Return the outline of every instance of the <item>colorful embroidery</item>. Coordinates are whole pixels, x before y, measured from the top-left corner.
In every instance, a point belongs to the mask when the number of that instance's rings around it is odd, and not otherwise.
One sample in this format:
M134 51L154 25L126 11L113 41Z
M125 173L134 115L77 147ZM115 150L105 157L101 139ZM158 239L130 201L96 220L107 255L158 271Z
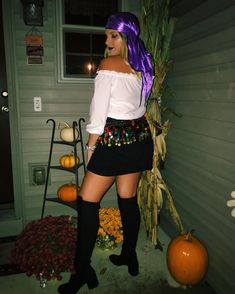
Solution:
M144 116L138 119L128 120L117 120L108 118L107 121L103 134L98 138L97 143L106 146L120 146L133 143L133 142L137 142L141 141L145 139L151 135L150 129L147 121L145 117Z

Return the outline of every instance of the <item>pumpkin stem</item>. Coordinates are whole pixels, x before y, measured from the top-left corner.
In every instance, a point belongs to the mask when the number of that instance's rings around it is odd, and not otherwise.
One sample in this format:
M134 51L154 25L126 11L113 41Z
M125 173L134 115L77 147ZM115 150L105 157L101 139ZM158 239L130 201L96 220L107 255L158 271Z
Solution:
M187 232L184 237L186 241L192 241L192 231L188 232Z
M59 122L58 127L59 130L60 128L60 126L63 125L67 128L70 128L69 124L67 122L61 121L63 122Z

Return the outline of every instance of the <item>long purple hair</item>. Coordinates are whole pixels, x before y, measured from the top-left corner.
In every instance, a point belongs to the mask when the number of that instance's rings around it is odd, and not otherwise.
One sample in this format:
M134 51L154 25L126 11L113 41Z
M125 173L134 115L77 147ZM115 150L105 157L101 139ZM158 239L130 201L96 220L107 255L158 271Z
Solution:
M106 25L106 29L113 29L125 35L127 41L128 53L128 60L130 64L133 69L142 73L142 94L143 92L146 100L147 100L151 92L153 81L153 69L151 56L149 52L145 48L143 41L139 38L140 30L139 23L137 18L134 14L127 12L121 12L114 14L109 17Z

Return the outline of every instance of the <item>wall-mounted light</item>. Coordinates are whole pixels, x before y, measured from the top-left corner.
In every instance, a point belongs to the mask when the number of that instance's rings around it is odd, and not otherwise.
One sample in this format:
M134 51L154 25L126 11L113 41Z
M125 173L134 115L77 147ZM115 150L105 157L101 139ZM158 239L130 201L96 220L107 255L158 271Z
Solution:
M35 26L43 26L43 11L44 1L42 0L21 0L23 7L23 16L24 22L26 25Z

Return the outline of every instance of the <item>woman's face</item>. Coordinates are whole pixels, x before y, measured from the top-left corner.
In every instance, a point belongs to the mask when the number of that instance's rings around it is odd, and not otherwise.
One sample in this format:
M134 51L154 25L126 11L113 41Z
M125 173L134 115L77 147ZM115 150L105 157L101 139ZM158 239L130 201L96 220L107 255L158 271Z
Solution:
M106 40L105 44L108 52L108 56L122 55L123 54L124 46L124 42L120 34L116 30L110 29L106 29L105 32L106 36Z

